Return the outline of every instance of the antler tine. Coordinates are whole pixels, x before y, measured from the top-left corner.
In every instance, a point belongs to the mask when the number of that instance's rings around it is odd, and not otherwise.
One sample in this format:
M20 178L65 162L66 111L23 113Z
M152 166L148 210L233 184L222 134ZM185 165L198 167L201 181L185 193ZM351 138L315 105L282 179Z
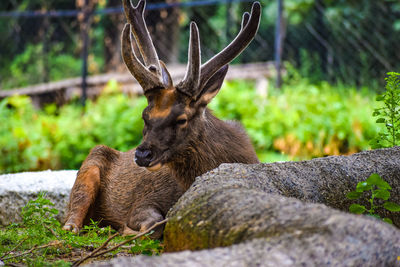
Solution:
M199 86L200 78L201 53L200 50L200 41L198 28L195 22L191 22L190 27L190 38L188 52L188 61L186 73L184 79L177 85L177 89L191 96L194 96Z
M121 40L121 44L122 56L125 63L127 67L132 74L137 80L145 91L151 88L158 87L162 87L163 85L160 80L158 76L151 72L139 61L134 52L131 45L132 40L131 39L130 28L130 24L125 24L122 34Z
M132 27L132 33L133 33L144 62L144 64L151 72L155 73L161 77L161 70L158 56L145 23L144 18L144 12L146 4L145 0L140 0L136 7L133 7L130 0L123 0L123 5L126 17L128 21Z
M242 17L241 30L241 32L246 25L247 25L248 21L249 21L250 15L248 12L245 12Z
M250 18L246 13L243 15L241 27L242 27L240 31L234 40L226 47L220 52L204 64L201 67L201 71L200 88L205 85L212 75L222 67L227 64L231 61L245 49L254 37L257 32L260 20L261 11L261 7L259 2L253 2Z

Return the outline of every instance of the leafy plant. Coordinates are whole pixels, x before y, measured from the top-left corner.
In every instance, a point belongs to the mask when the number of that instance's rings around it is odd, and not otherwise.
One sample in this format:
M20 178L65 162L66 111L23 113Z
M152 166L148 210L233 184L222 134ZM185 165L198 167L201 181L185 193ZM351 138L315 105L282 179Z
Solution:
M82 255L89 255L96 250L100 252L107 249L111 251L101 256L104 258L108 258L120 253L147 254L145 255L159 254L162 250L162 246L158 240L152 240L148 237L149 233L139 240L135 240L131 237L128 238L119 236L111 227L100 228L99 223L94 221L89 225L85 226L80 235L62 230L60 223L56 220L55 216L59 211L53 208L54 204L46 197L45 193L40 193L36 199L29 201L27 205L23 208L21 214L23 218L21 223L13 223L3 229L0 228L0 260L7 264L18 263L22 263L29 266L70 266L72 262L82 261L80 263L84 262L83 258L79 259ZM120 242L128 245L121 248L117 246Z
M385 78L386 82L385 91L381 94L376 97L376 101L382 102L383 106L374 110L373 116L377 117L376 123L385 124L385 131L380 132L377 137L371 142L372 148L377 148L392 147L400 144L400 73L393 72L389 72L387 77Z
M353 153L370 148L369 141L375 137L383 125L377 124L370 115L373 111L373 103L374 93L367 90L357 90L353 88L334 86L324 83L313 85L298 75L296 79L279 90L273 87L263 88L264 95L257 94L256 83L240 80L227 82L210 106L216 116L223 119L240 121L250 136L261 161L268 162L296 159L308 159L321 156ZM95 101L89 100L85 108L75 103L71 103L59 108L52 104L41 110L36 110L28 96L15 96L0 100L0 154L0 173L50 169L77 169L95 145L103 144L122 151L132 149L141 142L143 125L141 113L148 103L143 96L132 97L122 94L118 82L110 81L99 98Z
M393 202L387 201L390 197L390 193L391 187L387 182L383 180L379 174L373 173L364 181L359 182L356 187L356 190L349 192L346 196L347 198L352 200L361 199L365 198L369 204L369 208L364 205L357 204L353 204L349 207L349 211L356 214L361 214L368 213L368 215L378 218L381 217L376 213L378 208L383 208L391 212L400 212L400 205ZM390 218L383 218L383 221L393 224ZM380 204L377 203L376 199L381 199Z
M217 116L224 119L232 119L240 121L251 138L261 161L285 160L294 159L308 159L322 156L354 153L369 148L369 142L378 132L380 125L376 125L370 115L373 110L372 106L373 94L369 91L337 86L334 87L325 82L315 85L311 84L304 79L299 78L296 82L283 86L282 90L269 87L265 96L257 94L253 84L248 81L233 81L227 83L210 105ZM272 153L276 154L281 158L273 157Z

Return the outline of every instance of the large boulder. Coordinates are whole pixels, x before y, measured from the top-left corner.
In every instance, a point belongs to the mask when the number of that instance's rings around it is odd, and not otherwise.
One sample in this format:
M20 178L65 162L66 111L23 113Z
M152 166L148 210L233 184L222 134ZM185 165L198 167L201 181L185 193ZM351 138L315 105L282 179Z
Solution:
M357 183L366 179L373 173L379 173L392 187L390 201L400 203L400 147L367 151L347 156L334 156L298 162L283 162L267 164L255 164L251 165L239 164L223 164L219 167L197 178L195 182L191 187L180 199L168 215L172 220L182 217L182 213L187 215L187 210L198 204L193 200L205 196L214 190L222 191L233 188L240 190L251 189L261 192L295 198L307 202L324 204L330 207L347 212L349 207L355 201L345 198L348 192L355 190ZM379 216L391 218L396 226L400 228L400 213L389 212L384 209L377 209ZM237 199L231 205L236 205L240 207L242 199ZM172 223L167 224L166 238L168 238L168 230Z
M400 230L393 226L372 217L345 213L321 204L308 203L292 198L262 192L258 190L242 188L214 188L201 195L191 194L192 202L170 217L165 233L165 251L194 250L221 247L244 243L248 245L239 247L248 250L253 250L251 258L255 255L275 266L284 266L288 263L298 265L305 263L317 266L334 265L367 266L391 265L397 262L397 256L400 252ZM223 253L235 253L235 249L228 249ZM209 257L214 255L211 249ZM271 255L261 257L263 253ZM251 257L243 260L250 261ZM259 241L247 243L255 240Z
M256 205L259 207L271 200L269 205L278 204L275 210L280 215L269 219L267 223L260 220L258 224L249 225L249 232L253 234L258 232L259 237L253 235L253 239L234 245L196 251L184 251L164 254L158 257L141 256L116 258L108 262L95 263L90 266L111 266L115 267L130 266L145 266L149 267L164 266L185 266L189 267L200 266L318 266L400 266L398 258L400 251L400 235L399 230L387 224L368 218L359 218L354 215L348 215L329 209L323 212L329 216L324 219L322 215L311 218L309 224L303 223L297 227L296 222L305 220L298 217L304 214L307 204L293 218L284 212L294 212L290 208L281 211L277 211L284 201L284 197L272 196L263 198L262 204ZM237 237L239 233L246 235L245 229L239 227L239 231L232 230L224 233L227 235L232 234ZM324 209L322 205L310 204L314 212L319 212ZM289 200L287 204L294 208L302 205L299 201ZM222 225L218 224L209 231L211 236ZM268 229L262 225L270 224L272 229ZM322 223L316 227L316 222ZM284 218L288 221L282 221L278 222ZM350 219L349 224L345 222ZM285 229L284 223L288 225ZM363 227L359 226L364 223Z
M348 262L360 263L365 260L372 264L395 263L400 252L400 229L374 218L346 213L352 201L347 199L346 194L355 189L356 185L373 173L379 173L392 187L391 201L400 203L400 147L395 148L367 151L349 156L344 156L320 158L309 161L246 165L242 164L223 164L218 168L199 177L168 214L169 220L164 231L165 251L197 250L237 244L260 238L269 244L279 245L287 256L295 260L297 265L300 259L317 263L335 262L335 258ZM383 209L377 211L381 217L390 217L396 226L400 226L400 213L389 213Z
M56 208L60 211L57 218L61 221L64 217L67 204L69 198L69 194L75 180L77 171L68 170L70 171L55 171L27 172L21 173L0 175L0 226L4 226L14 222L18 222L21 220L20 213L22 207L26 205L28 201L36 198L40 192L46 192L46 196L54 203Z

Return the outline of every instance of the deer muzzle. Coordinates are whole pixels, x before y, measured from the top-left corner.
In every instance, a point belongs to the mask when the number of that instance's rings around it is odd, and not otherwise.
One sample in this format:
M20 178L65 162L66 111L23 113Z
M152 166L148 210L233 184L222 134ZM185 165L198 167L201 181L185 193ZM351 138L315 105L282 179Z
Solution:
M148 167L152 161L153 157L151 150L147 149L143 149L137 148L135 152L135 163L140 166L143 167Z

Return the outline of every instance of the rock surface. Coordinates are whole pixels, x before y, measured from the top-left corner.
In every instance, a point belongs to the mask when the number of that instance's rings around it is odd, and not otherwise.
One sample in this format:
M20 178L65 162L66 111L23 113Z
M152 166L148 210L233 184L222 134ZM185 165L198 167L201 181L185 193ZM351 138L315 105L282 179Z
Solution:
M12 222L16 222L20 221L20 212L22 207L25 206L28 201L36 198L39 192L47 192L47 197L55 204L55 208L59 209L58 219L63 220L64 215L69 196L69 194L75 180L77 171L71 170L66 171L55 171L27 172L21 173L0 175L0 225L7 225Z
M197 178L195 182L191 187L180 199L167 216L172 217L181 216L180 212L186 213L188 207L196 206L193 200L200 196L207 195L210 191L217 190L221 191L232 188L241 189L252 189L267 193L277 194L288 197L292 197L306 202L323 204L347 212L349 207L355 201L345 198L348 192L355 190L357 183L364 180L373 173L379 173L392 187L390 201L400 203L400 146L395 148L366 151L348 156L334 156L299 162L282 162L278 163L245 165L246 164L223 164L219 167ZM391 218L396 226L400 228L400 213L390 213L383 209L378 210L380 216ZM241 199L237 199L233 205L240 205Z
M376 243L371 246L365 246L365 250L359 250L355 247L361 245L359 240L347 251L345 245L335 244L323 247L318 243L322 240L316 236L303 239L297 239L290 236L286 236L279 239L258 238L239 244L226 247L202 250L198 251L186 251L171 253L164 253L163 255L151 257L147 256L125 257L116 258L107 262L96 262L87 266L111 266L115 267L136 266L156 267L160 266L211 267L216 266L220 267L225 266L233 267L252 266L281 267L290 266L363 266L367 267L388 266L400 266L397 256L393 256L399 249L398 242L396 247L382 247ZM393 243L389 243L386 245L393 245Z
M291 162L249 165L237 164L223 164L218 168L199 177L168 214L169 220L164 233L164 238L166 251L195 250L236 244L262 237L269 243L279 243L284 251L290 251L290 256L296 258L295 263L305 255L309 256L308 261L313 261L314 257L321 257L331 262L337 257L344 261L358 262L367 259L369 263L379 264L386 263L395 263L394 259L400 252L400 232L398 228L369 217L350 214L338 210L347 211L352 201L346 199L346 193L355 189L357 183L366 179L371 173L378 173L393 187L391 201L400 203L400 148L367 151L349 156L329 157L300 162ZM396 225L400 225L400 213L390 213L380 210L381 217L390 217ZM374 259L364 255L372 246L375 250ZM385 247L391 249L380 250Z
M188 214L201 216L210 215L210 222L190 220L176 237L181 238L193 234L188 239L194 243L188 243L188 240L175 240L179 244L191 245L190 249L197 249L201 246L208 247L223 246L242 241L241 243L225 247L195 251L186 251L164 254L159 257L152 257L140 256L129 258L117 258L108 262L96 263L89 266L191 266L347 266L399 266L398 256L400 252L400 231L396 228L373 218L348 214L332 209L320 204L305 203L295 199L272 194L267 194L251 189L225 189L224 191L212 190L207 197L202 198L202 206L186 210ZM240 209L235 211L238 206L231 206L237 199L241 199Z
M269 254L271 250L279 253L273 256L282 255L274 261L275 266L283 266L287 260L297 266L307 262L317 266L346 262L354 266L363 266L370 264L377 266L381 264L388 266L395 263L400 252L400 230L393 226L371 217L349 214L328 207L322 204L307 203L299 200L278 195L265 193L252 189L225 188L221 190L213 189L202 195L192 195L192 205L188 205L171 218L165 231L165 238L164 242L166 251L194 250L227 246L261 238L266 244L260 247Z

